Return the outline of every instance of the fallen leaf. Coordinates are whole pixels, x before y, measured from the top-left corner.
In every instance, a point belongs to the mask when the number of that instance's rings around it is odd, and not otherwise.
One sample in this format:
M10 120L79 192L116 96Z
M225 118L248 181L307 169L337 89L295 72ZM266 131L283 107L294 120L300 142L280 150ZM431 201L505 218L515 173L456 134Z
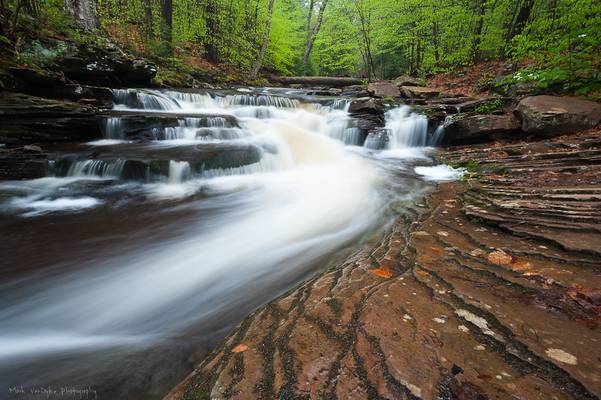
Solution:
M373 269L369 270L370 272L371 273L379 277L381 277L387 279L391 278L393 276L392 272L388 269L384 268L379 268L377 269Z
M493 252L489 253L488 257L488 261L494 264L499 265L510 265L513 259L512 256L508 254L501 250L498 250Z
M232 352L235 353L240 353L245 351L248 350L248 346L244 344L240 344L238 345L232 349Z
M430 274L428 272L420 270L416 271L417 274L421 276L429 276Z
M577 363L577 358L561 349L548 348L545 352L549 357L558 361L568 364L572 365L576 365Z

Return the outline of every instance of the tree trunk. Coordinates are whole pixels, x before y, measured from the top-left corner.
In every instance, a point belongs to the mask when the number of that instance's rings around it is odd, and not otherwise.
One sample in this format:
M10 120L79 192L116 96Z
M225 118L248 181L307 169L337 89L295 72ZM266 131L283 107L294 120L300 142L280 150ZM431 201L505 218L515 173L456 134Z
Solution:
M261 68L263 63L264 58L270 39L270 35L271 21L275 0L269 0L268 7L268 12L266 22L265 30L259 54L256 60L251 73L251 79L256 79Z
M530 18L531 12L534 5L534 0L524 0L521 4L519 11L512 28L509 39L511 39L521 33L526 25Z
M153 17L151 0L144 0L145 22L147 39L151 40L154 36L153 25Z
M527 22L529 21L532 9L534 5L534 0L523 0L520 4L518 9L517 14L512 20L512 22L506 36L506 43L508 43L516 36L520 34L523 30Z
M172 0L161 0L161 40L166 47L168 53L171 54L172 52L172 23L173 7Z
M434 20L433 25L433 49L435 61L436 65L438 65L440 59L439 40L439 31L438 22Z
M100 24L99 23L96 0L65 0L65 8L68 13L73 16L80 27L86 31L92 31L98 29Z
M370 30L368 16L366 16L362 7L361 8L358 4L356 5L360 21L361 26L360 28L364 46L365 50L366 65L368 74L367 79L371 80L372 76L375 77L375 69L372 55L371 50L371 44L369 36Z
M209 40L204 44L206 60L214 64L218 62L218 53L217 48L215 45L215 39L219 33L218 30L217 12L217 8L215 5L214 0L208 0L206 3L204 12L206 20L206 25L207 27Z
M303 66L307 67L314 43L321 27L323 19L323 15L328 2L328 0L324 0L319 10L317 19L315 24L311 30L310 26L312 9L313 9L313 0L311 3L311 8L310 13L308 19L308 34L305 51L303 57Z
M480 51L481 37L483 30L484 23L485 5L485 0L479 0L477 5L476 12L477 21L476 22L476 26L474 34L474 38L472 42L472 50L471 48L472 56L472 62L476 63L480 61Z

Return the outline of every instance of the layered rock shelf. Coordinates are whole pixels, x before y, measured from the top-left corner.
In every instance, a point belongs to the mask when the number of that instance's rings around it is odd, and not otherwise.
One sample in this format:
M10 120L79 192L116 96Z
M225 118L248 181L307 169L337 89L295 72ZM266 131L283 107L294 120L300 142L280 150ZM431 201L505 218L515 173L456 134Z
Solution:
M371 399L598 399L601 394L601 332L598 327L601 320L601 179L601 142L597 131L537 142L455 148L440 154L441 159L470 170L463 182L441 184L439 189L399 216L385 234L360 248L344 262L316 276L250 315L211 353L185 381L172 391L165 399L265 399L280 398Z

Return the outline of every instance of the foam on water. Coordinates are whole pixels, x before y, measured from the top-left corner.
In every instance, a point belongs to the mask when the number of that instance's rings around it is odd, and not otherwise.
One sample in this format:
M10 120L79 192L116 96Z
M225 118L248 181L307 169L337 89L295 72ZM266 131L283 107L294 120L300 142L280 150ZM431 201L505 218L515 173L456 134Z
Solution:
M465 171L464 169L455 169L447 165L437 165L435 166L423 166L415 167L415 172L423 177L426 181L451 181L460 179L464 175Z
M89 196L73 198L75 197L65 197L50 199L41 199L37 196L30 196L32 197L19 198L12 201L11 205L16 208L26 211L21 216L28 217L34 217L54 212L65 211L72 212L92 208L102 203L101 200Z

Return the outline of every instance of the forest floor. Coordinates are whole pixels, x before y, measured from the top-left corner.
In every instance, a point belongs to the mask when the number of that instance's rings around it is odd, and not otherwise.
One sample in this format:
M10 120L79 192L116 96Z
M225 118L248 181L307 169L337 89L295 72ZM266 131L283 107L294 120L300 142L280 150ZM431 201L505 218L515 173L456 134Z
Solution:
M600 130L532 142L502 143L453 148L438 154L447 163L466 166L470 170L463 181L441 184L436 191L399 217L385 235L360 249L345 262L318 275L248 316L167 399L323 398L328 399L598 399L601 394L601 236L601 134Z

